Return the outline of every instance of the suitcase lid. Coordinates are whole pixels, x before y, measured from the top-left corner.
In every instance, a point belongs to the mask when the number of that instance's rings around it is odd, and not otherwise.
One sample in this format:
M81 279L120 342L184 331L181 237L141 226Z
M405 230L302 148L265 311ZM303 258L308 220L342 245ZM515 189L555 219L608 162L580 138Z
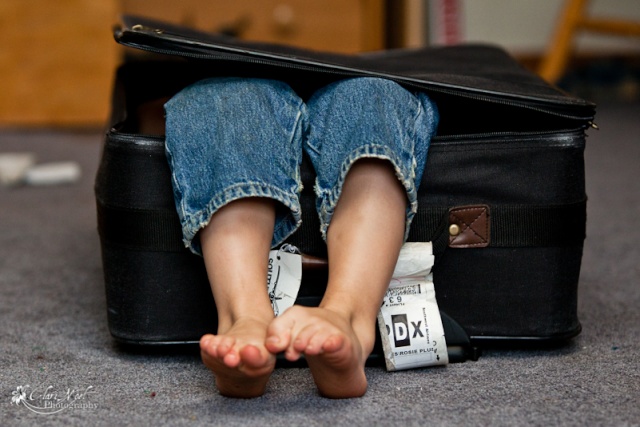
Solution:
M125 14L114 31L115 40L122 45L150 52L208 61L222 61L278 69L289 69L301 74L308 74L309 78L330 76L336 79L359 76L372 76L390 79L403 85L422 90L469 98L476 100L510 105L549 114L567 119L590 122L595 115L595 104L570 95L546 82L520 65L501 48L487 45L466 45L412 49L399 49L353 55L347 55L314 51L275 44L247 42L226 35L202 32L164 22Z

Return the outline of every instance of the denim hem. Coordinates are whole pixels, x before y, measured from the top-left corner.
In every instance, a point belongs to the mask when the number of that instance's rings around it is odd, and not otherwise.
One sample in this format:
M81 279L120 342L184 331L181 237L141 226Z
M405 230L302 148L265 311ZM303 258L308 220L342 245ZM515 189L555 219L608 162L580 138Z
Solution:
M316 182L315 188L318 199L318 213L321 225L320 229L322 237L325 241L328 228L341 194L345 179L352 165L357 161L366 158L373 158L387 160L391 162L397 177L405 189L407 194L408 204L406 211L406 220L405 225L404 242L408 237L411 223L417 211L418 204L417 199L417 189L415 184L416 172L416 162L415 157L412 158L411 165L411 169L407 170L402 167L403 163L389 146L385 145L371 144L367 144L359 147L350 153L342 164L338 180L332 189L326 190L321 190Z
M302 222L300 203L298 197L280 188L260 182L250 182L232 185L212 197L209 203L202 209L193 213L182 212L181 217L184 246L195 254L202 256L202 249L199 241L196 237L199 231L208 225L212 217L219 209L233 201L251 197L259 197L270 198L283 204L289 211L286 215L276 220L272 242L272 247L279 245L299 228ZM300 184L297 189L302 189Z

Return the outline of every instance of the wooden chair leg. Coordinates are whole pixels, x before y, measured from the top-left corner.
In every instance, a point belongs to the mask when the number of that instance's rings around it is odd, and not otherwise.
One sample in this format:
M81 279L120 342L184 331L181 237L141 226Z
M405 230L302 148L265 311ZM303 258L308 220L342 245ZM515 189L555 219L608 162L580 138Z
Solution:
M588 0L567 0L562 14L556 27L556 31L548 47L545 55L539 68L538 73L542 78L551 83L556 83L563 74L565 70L571 51L574 36L583 17L583 12Z

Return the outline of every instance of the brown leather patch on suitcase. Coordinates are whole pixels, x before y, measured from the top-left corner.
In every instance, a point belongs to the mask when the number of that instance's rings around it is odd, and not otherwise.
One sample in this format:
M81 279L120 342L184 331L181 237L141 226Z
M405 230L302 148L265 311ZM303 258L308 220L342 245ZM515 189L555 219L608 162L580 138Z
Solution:
M452 208L449 212L449 246L453 248L480 248L489 246L490 242L490 211L488 206L484 205L479 205L475 206L467 206Z

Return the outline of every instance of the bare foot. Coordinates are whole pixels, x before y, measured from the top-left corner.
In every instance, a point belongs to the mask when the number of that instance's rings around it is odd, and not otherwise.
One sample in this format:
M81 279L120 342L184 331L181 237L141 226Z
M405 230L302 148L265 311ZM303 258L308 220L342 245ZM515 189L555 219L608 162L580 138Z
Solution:
M370 332L354 326L347 316L326 308L314 308L293 306L270 324L266 341L267 350L275 354L284 351L286 359L294 361L304 354L316 384L321 395L331 398L344 398L359 397L365 394L367 387L367 382L364 370L364 364L372 348L373 342L370 336L374 329Z
M230 328L220 328L221 333L217 335L208 334L203 336L200 341L201 354L203 362L215 375L217 387L222 395L230 397L249 398L261 396L264 392L269 378L275 366L275 356L268 352L264 345L267 327L268 323L252 318L246 318L237 320Z

